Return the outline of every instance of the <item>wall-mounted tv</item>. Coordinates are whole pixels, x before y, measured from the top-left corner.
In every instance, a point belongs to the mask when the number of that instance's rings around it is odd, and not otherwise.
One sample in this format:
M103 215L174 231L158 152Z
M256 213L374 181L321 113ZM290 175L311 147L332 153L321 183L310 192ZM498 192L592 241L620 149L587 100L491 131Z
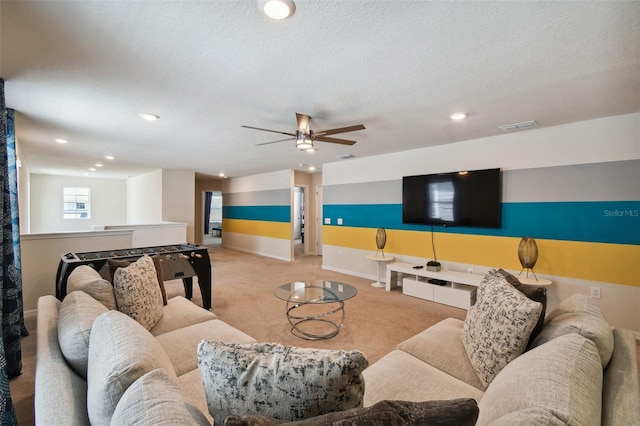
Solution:
M502 184L501 169L491 169L454 172L403 177L402 220L404 224L423 224L464 227L501 228Z

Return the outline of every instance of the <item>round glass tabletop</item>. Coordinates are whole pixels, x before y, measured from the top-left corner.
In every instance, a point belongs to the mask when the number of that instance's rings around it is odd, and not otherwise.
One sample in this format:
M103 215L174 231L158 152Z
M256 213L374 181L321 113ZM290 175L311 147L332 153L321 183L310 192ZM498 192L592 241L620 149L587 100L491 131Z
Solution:
M344 283L326 280L316 280L314 281L297 281L284 284L275 289L274 293L277 298L290 302L303 303L333 303L347 300L357 295L357 290L354 286Z

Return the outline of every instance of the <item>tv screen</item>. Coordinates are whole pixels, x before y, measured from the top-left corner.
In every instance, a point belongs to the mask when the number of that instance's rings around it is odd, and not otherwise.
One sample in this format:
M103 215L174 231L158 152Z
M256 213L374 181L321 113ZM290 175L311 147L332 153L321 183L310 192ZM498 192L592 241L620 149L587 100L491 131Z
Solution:
M449 226L494 228L501 228L501 208L502 200L501 169L487 169L483 170L466 171L403 177L403 195L402 204L403 224L425 224Z

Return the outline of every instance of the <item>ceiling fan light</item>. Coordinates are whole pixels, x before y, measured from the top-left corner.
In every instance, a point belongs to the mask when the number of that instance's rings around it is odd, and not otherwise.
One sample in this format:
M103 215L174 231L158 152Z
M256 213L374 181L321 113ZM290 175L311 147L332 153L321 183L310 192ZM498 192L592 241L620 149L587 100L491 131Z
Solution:
M315 146L314 145L312 140L308 138L300 138L296 139L296 147L301 150L306 150L311 149Z
M269 17L273 19L279 20L286 19L294 13L295 9L295 3L291 0L260 0L259 4L264 13Z

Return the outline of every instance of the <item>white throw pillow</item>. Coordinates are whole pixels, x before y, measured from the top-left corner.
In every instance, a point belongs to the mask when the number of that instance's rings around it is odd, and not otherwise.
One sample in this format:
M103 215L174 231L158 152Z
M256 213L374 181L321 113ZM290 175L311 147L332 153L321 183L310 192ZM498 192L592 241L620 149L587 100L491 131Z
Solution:
M214 417L214 424L224 424L226 417L259 414L282 420L299 420L327 413L362 407L364 390L364 380L361 373L369 364L363 352L288 347L278 344L264 343L236 344L204 339L198 346L198 365L204 386L209 412Z
M114 274L114 291L119 311L123 312L143 325L147 330L151 330L161 318L163 314L163 301L155 267L153 261L149 256L145 254L135 262L124 268L118 268Z
M478 289L477 301L469 310L463 326L462 339L466 352L480 379L486 388L503 368L525 350L529 337L537 322L542 310L542 304L531 300L507 282L504 276L496 270L492 270L485 275Z
M143 327L136 321L121 312L112 310L100 315L94 322L90 335L89 354L87 377L87 410L91 424L95 426L108 425L119 401L126 390L140 377L150 371L160 368L165 370L170 377L177 379L175 371L166 353L156 339Z
M66 360L76 372L86 380L87 372L90 335L92 326L96 318L108 310L104 305L87 294L81 291L75 291L66 295L60 306L58 325L58 342Z

